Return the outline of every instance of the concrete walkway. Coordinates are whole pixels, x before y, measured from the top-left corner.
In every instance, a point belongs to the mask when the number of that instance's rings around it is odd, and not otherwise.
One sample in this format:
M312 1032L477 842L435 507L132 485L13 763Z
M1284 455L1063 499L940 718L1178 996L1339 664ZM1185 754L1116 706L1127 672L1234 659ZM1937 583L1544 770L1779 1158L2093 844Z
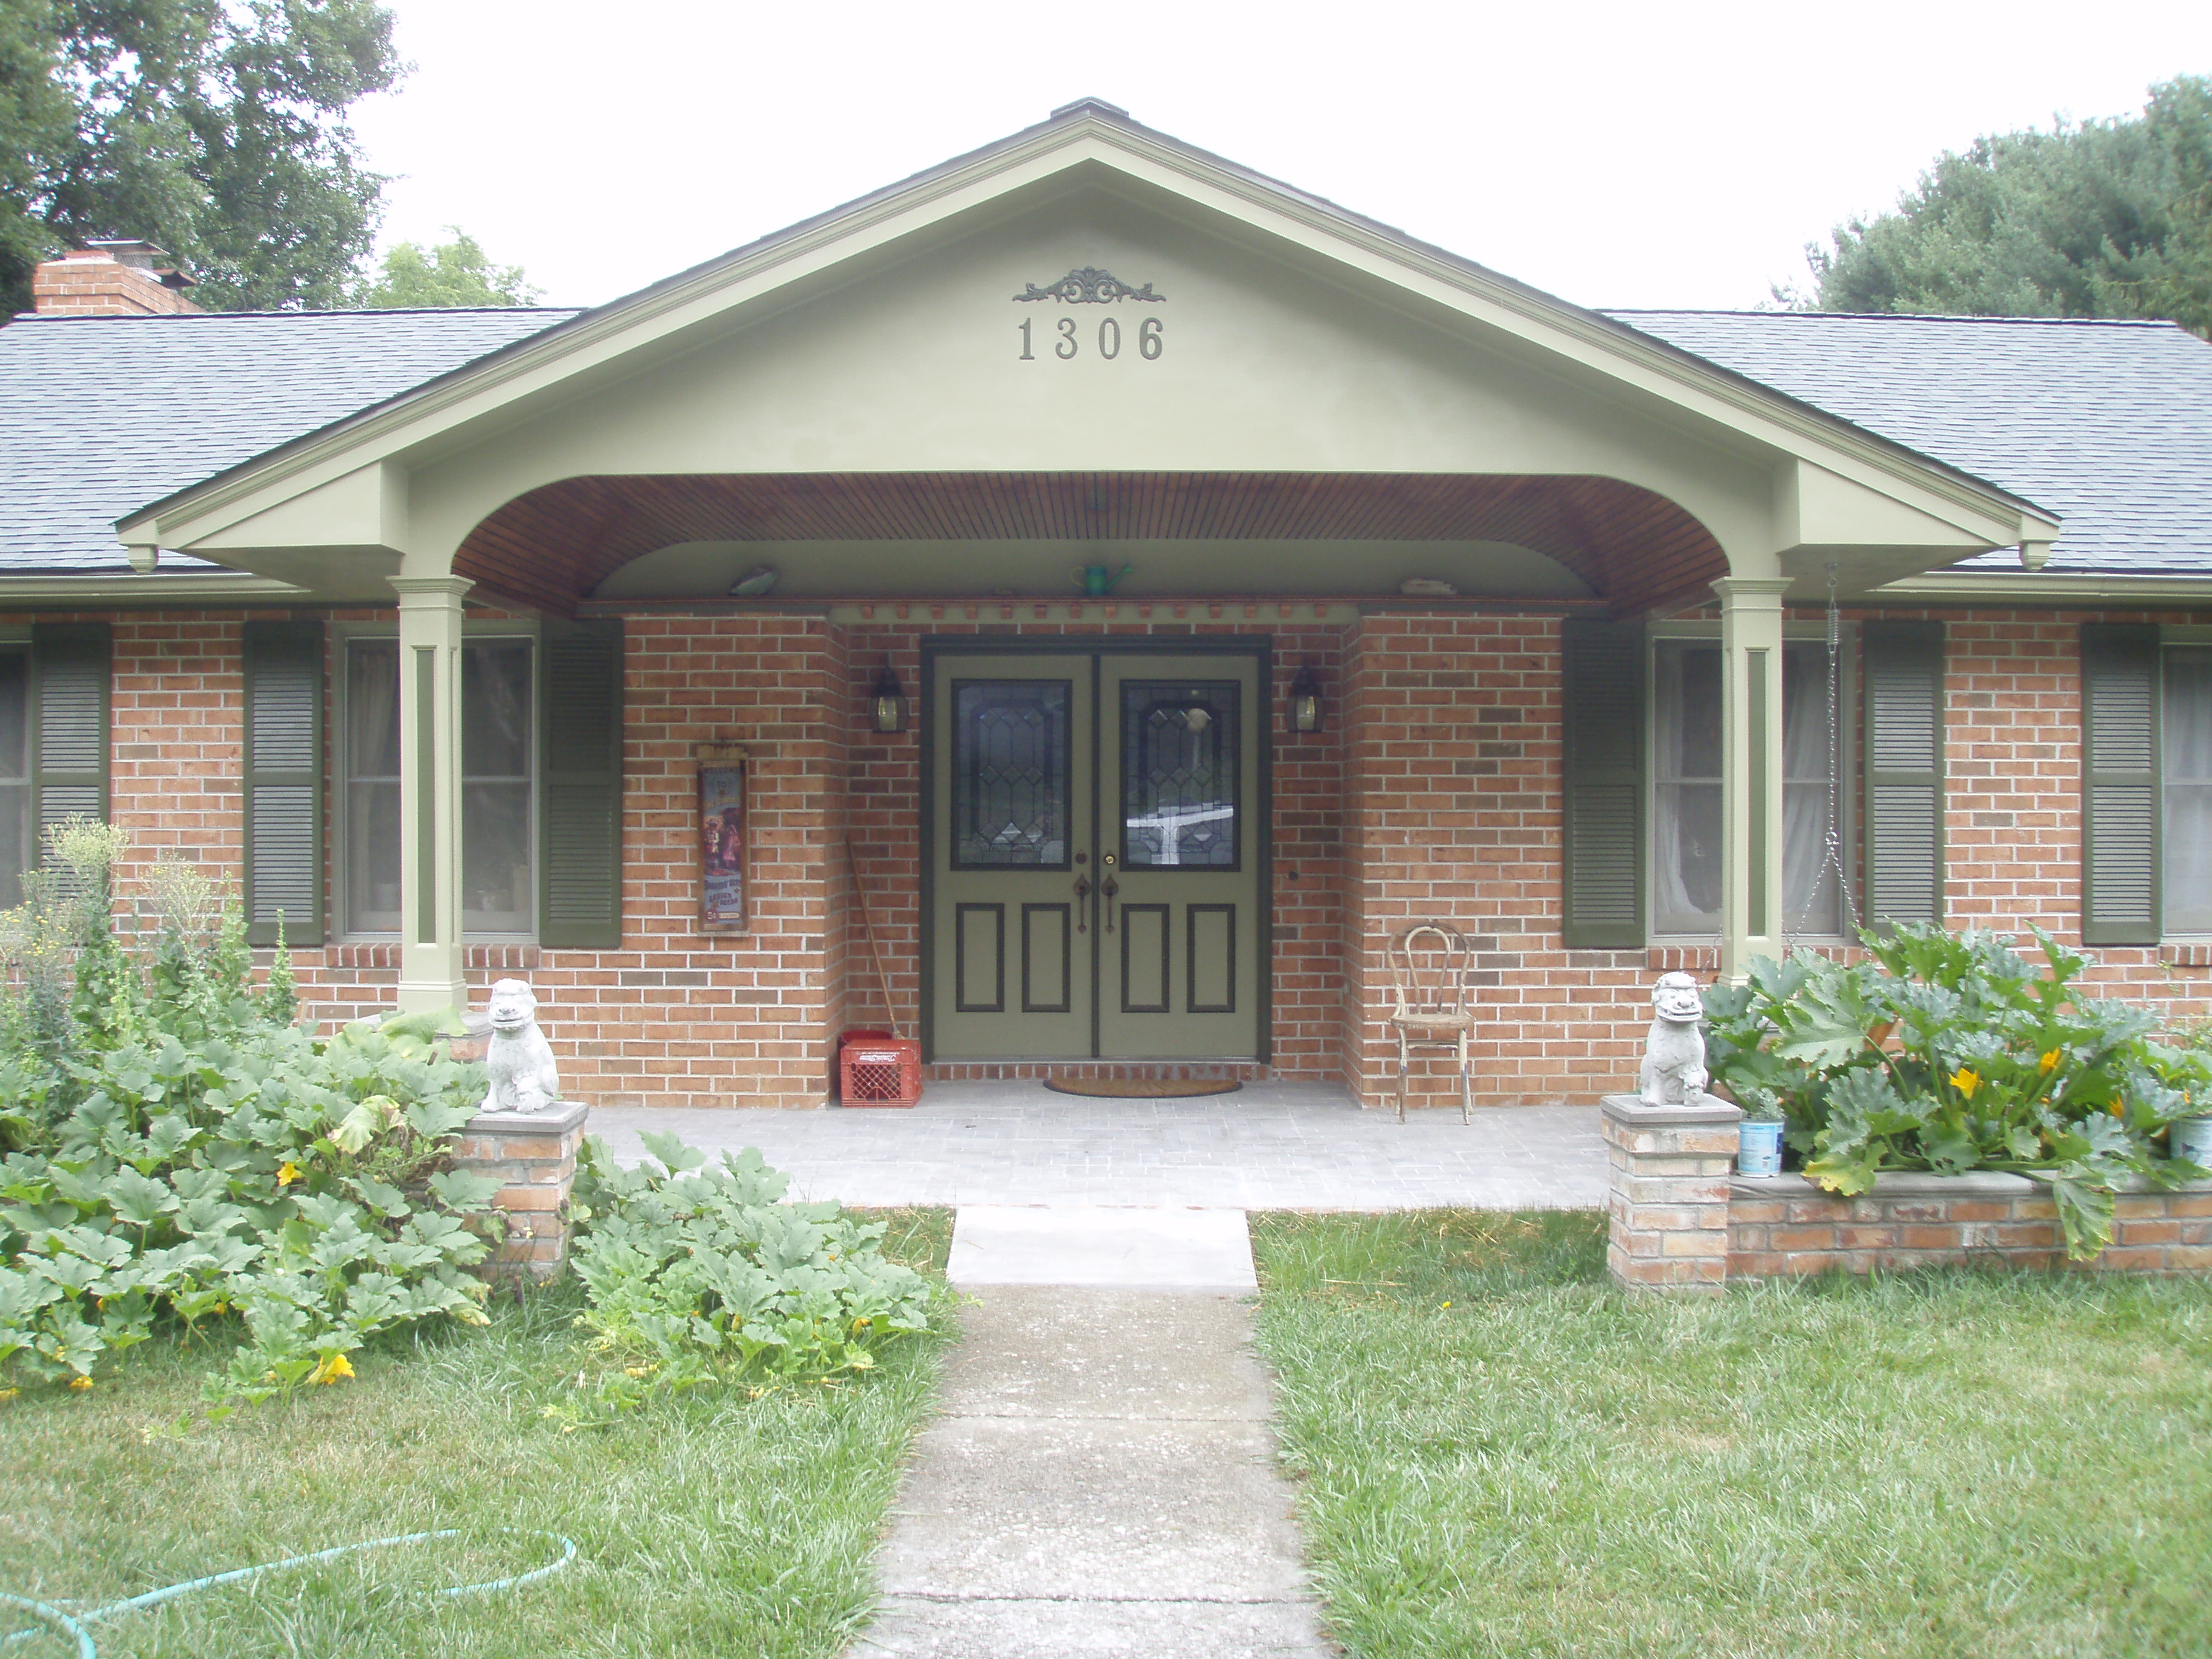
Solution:
M1227 1207L1373 1211L1417 1207L1598 1208L1605 1202L1607 1168L1596 1107L1484 1108L1465 1126L1455 1108L1416 1110L1404 1126L1389 1111L1363 1111L1345 1090L1321 1085L1254 1084L1232 1095L1183 1100L1104 1101L1053 1094L1035 1082L933 1084L913 1109L844 1109L805 1111L594 1107L589 1124L626 1164L641 1156L641 1129L671 1131L708 1152L757 1146L771 1165L792 1176L793 1195L866 1206L906 1204L1201 1205Z
M883 1598L876 1623L855 1643L848 1659L1061 1659L1061 1656L1113 1656L1115 1659L1320 1659L1334 1650L1321 1638L1291 1510L1292 1492L1275 1468L1268 1380L1252 1353L1245 1295L1255 1283L1243 1215L1231 1210L973 1207L957 1215L951 1276L980 1302L962 1310L963 1340L950 1358L942 1417L923 1437L879 1559Z

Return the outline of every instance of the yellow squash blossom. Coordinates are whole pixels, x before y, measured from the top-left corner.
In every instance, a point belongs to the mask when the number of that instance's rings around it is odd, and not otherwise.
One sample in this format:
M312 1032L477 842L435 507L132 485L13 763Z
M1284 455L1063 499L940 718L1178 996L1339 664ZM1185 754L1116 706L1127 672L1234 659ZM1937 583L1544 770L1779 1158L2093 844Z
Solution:
M79 1391L88 1390L94 1386L92 1379L85 1375L72 1377L68 1386L72 1389Z
M2058 1064L2061 1057L2061 1049L2054 1048L2043 1054L2040 1057L2039 1064L2040 1073L2046 1075L2054 1070Z
M1948 1080L1961 1095L1971 1099L1984 1080L1972 1069L1963 1066Z
M280 1186L287 1185L300 1178L301 1172L298 1167L289 1159L282 1164L276 1177Z
M344 1353L332 1354L319 1364L308 1379L311 1384L331 1386L343 1379L354 1377L354 1370Z

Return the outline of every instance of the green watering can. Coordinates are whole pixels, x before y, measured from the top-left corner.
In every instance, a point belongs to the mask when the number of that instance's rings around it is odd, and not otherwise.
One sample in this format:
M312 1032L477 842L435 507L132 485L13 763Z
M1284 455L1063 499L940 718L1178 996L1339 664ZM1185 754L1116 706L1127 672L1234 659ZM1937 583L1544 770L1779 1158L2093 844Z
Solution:
M1125 564L1118 574L1112 572L1106 565L1090 565L1083 568L1078 574L1084 592L1088 596L1101 597L1110 594L1117 583L1133 572L1133 565Z

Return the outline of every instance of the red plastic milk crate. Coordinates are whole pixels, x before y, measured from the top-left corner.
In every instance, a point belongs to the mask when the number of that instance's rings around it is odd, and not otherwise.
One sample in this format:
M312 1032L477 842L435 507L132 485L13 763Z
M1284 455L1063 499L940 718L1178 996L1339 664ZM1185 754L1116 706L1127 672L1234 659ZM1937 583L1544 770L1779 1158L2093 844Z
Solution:
M840 1101L848 1107L911 1107L918 1103L922 1086L919 1043L878 1030L851 1030L842 1034L839 1047Z

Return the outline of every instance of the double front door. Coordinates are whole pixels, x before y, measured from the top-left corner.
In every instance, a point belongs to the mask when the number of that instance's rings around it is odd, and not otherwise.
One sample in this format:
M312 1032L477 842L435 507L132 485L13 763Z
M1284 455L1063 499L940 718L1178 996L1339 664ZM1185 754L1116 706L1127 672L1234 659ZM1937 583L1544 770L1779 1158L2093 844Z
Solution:
M1259 1059L1261 1037L1262 775L1259 750L1267 736L1259 657L1251 652L1177 654L1105 650L935 655L929 667L930 764L927 801L931 882L925 920L933 1057L939 1059Z

